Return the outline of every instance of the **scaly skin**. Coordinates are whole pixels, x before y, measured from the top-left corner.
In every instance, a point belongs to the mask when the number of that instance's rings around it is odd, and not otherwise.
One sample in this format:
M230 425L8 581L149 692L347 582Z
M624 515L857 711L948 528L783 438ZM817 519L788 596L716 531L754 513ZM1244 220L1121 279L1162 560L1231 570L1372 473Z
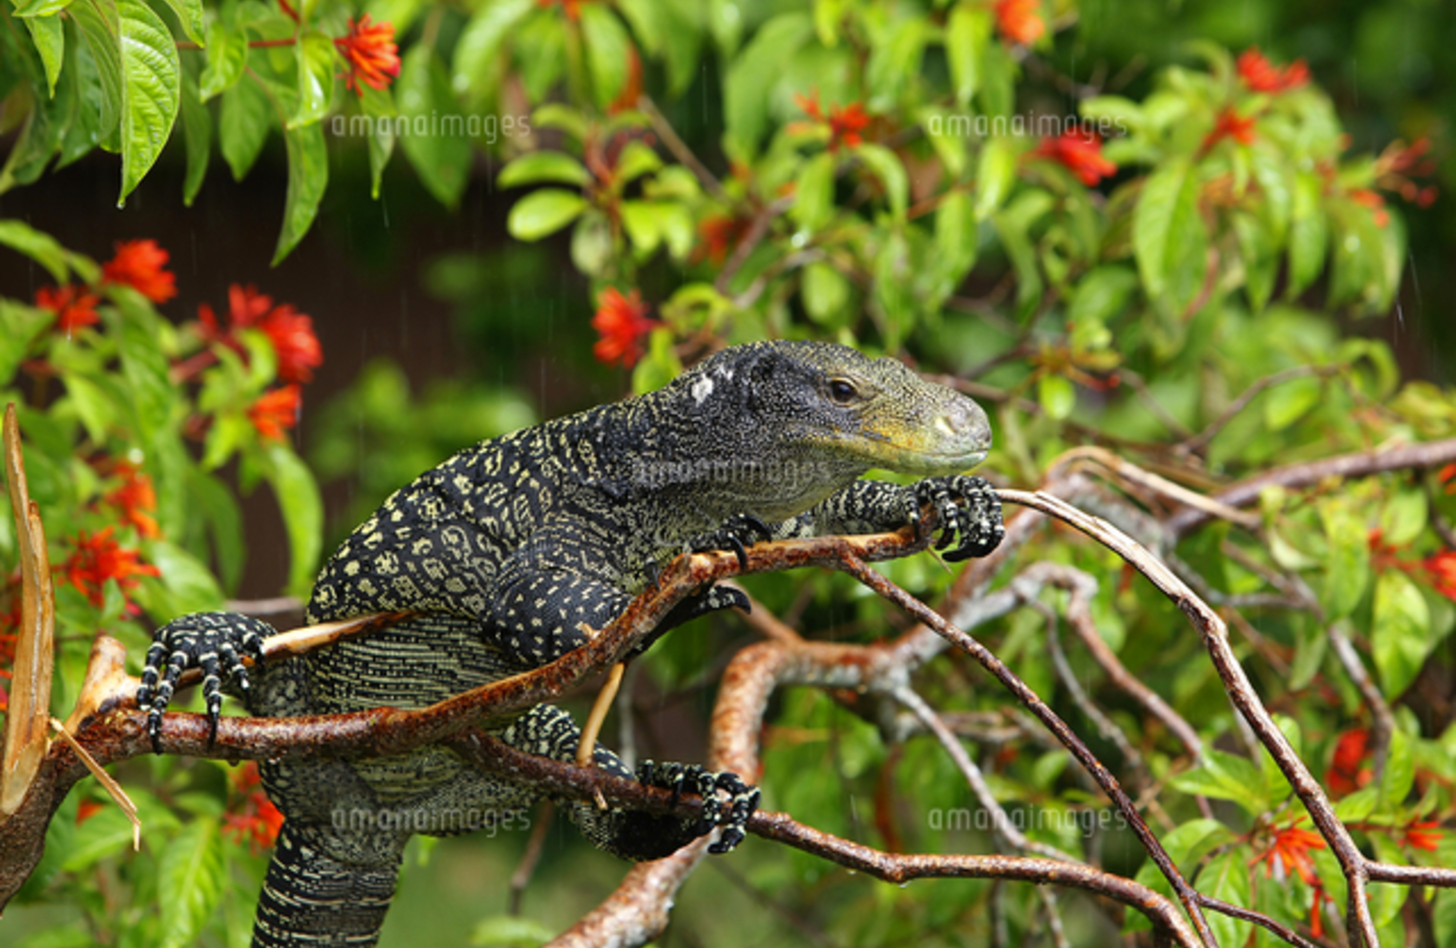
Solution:
M686 549L740 549L758 539L880 532L916 522L925 503L939 510L951 560L990 552L1002 535L999 503L984 480L959 475L982 459L991 441L986 415L969 398L921 379L895 360L867 358L846 346L772 341L726 348L657 392L573 415L468 448L398 491L342 544L320 575L305 617L315 623L383 611L412 610L423 614L381 633L244 673L236 656L253 653L272 630L253 619L219 614L184 617L158 631L138 699L159 720L177 673L190 664L204 668L209 713L216 715L221 687L243 696L250 714L270 716L347 712L382 706L420 708L489 681L545 664L584 643L583 625L598 630L615 617L668 559ZM378 937L405 843L412 831L444 836L470 827L471 817L528 808L538 795L532 787L477 772L448 749L431 745L400 756L373 759L285 761L262 766L265 788L286 819L260 901L255 946L372 945ZM700 792L714 804L703 822L571 804L569 813L593 844L629 859L658 859L721 824L720 852L735 846L758 795L734 776L649 762L638 776L651 784ZM501 725L499 736L512 746L558 759L573 759L580 732L565 712L542 704ZM678 607L653 635L712 610L747 605L740 593L715 586ZM909 487L857 479L874 467L930 478ZM595 762L613 774L631 776L616 755L598 746Z

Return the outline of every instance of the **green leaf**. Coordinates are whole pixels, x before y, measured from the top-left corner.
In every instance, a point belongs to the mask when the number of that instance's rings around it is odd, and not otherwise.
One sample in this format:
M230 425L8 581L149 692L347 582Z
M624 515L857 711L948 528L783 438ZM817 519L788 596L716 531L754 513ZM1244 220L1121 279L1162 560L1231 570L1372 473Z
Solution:
M573 229L571 242L570 253L573 264L583 273L593 277L602 276L613 254L613 240L611 226L605 214L596 210L587 210L580 218Z
M863 143L855 149L855 154L881 182L887 192L893 217L898 222L904 222L907 208L909 188L908 176L902 163L895 153L881 145L870 143Z
M117 0L116 7L119 15L123 97L120 131L122 158L122 184L118 204L123 203L157 159L171 132L180 105L180 66L176 45L167 27L143 0Z
M1061 421L1069 417L1076 404L1075 389L1071 381L1062 375L1044 374L1038 380L1038 401L1050 419Z
M119 14L115 0L76 0L67 9L79 26L96 68L101 90L100 105L100 118L97 130L98 139L104 141L118 128L124 105Z
M1264 398L1264 422L1271 432L1281 431L1298 421L1321 402L1324 394L1324 384L1319 378L1305 377L1290 380L1272 388Z
M1330 620L1339 619L1349 614L1362 598L1369 580L1370 570L1369 544L1364 520L1344 502L1333 500L1321 504L1319 509L1321 522L1328 545L1321 599Z
M60 16L53 14L41 16L21 16L30 34L43 64L49 92L52 97L55 95L56 85L64 61L65 51L63 22Z
M497 179L497 187L504 189L530 184L546 182L584 186L591 181L591 174L577 158L558 151L544 150L526 154L512 161L502 169Z
M204 14L202 0L167 0L168 4L175 13L184 30L191 41L200 45L205 45L203 41L204 31Z
M1017 168L1017 147L1014 140L1006 137L991 138L983 144L979 158L977 171L975 213L977 221L983 221L1000 208L1005 201L1015 181Z
M536 6L535 0L501 0L501 2L480 4L462 32L455 49L451 79L455 92L463 96L481 90L486 84L489 71L500 57L503 43L517 23Z
M159 568L161 585L166 589L174 614L179 615L195 612L214 611L223 609L224 595L212 573L205 564L180 547L162 540L154 540L145 545L147 560Z
M793 203L789 210L789 217L810 233L818 231L828 223L834 214L833 192L835 179L836 158L828 152L822 152L800 165L794 192Z
M1402 694L1418 674L1432 646L1429 609L1419 590L1408 576L1398 570L1386 570L1376 580L1373 610L1372 649L1382 688L1386 695L1395 698Z
M980 84L985 51L990 40L993 25L991 12L985 5L964 0L950 12L947 24L945 42L953 92L958 106L967 109Z
M731 157L745 161L754 155L768 126L768 101L770 91L782 77L784 64L791 61L798 49L814 35L812 16L807 12L790 12L774 17L762 26L728 69L724 84L725 143Z
M292 594L306 597L315 577L323 532L322 500L317 483L308 468L291 448L283 444L273 444L268 447L268 478L277 498L284 517L291 548L289 589Z
M334 92L334 45L329 37L318 31L310 31L298 37L294 47L299 98L297 109L287 125L288 129L298 128L317 122L329 111Z
M905 17L872 35L872 50L865 68L864 86L869 92L868 108L872 112L886 112L895 109L904 86L920 74L924 47L930 35L931 25L923 17Z
M396 104L401 115L410 121L413 134L402 137L400 144L410 162L431 194L447 208L455 208L468 181L471 162L471 144L465 133L465 123L441 60L427 44L415 45L403 58L400 75L394 87Z
M628 64L633 46L626 30L614 12L605 4L588 3L579 5L581 31L585 46L587 66L591 76L593 96L599 108L606 109L621 93L626 84Z
M304 127L289 129L285 132L289 172L283 224L272 263L276 267L304 236L311 226L328 183L328 158L322 124L316 123Z
M83 872L100 861L118 855L131 848L134 837L134 827L120 807L104 804L102 809L94 813L75 830L72 847L66 854L60 869L67 872Z
M231 28L219 17L208 28L207 63L200 80L200 90L203 101L207 101L233 87L243 77L248 61L248 36L243 28Z
M1259 791L1263 784L1263 779L1257 767L1247 759L1216 750L1209 750L1203 765L1174 776L1170 782L1173 787L1186 793L1233 801L1250 813L1257 815L1268 809L1267 802Z
M21 221L13 219L0 219L0 243L29 257L48 271L57 284L63 285L69 282L70 269L68 263L67 251L49 235L33 228ZM10 375L4 375L4 379L8 380Z
M555 232L573 221L588 207L588 203L581 195L554 188L544 188L526 195L512 207L507 220L507 231L516 239L528 242L538 240Z
M199 817L187 823L162 851L158 861L157 885L167 896L161 900L161 921L160 942L163 948L181 948L195 943L203 927L215 910L227 885L227 866L217 820L209 817Z
M848 280L831 265L823 262L810 263L804 270L801 285L801 294L806 312L816 323L830 324L846 310L851 298L851 290Z
M169 375L170 367L166 357L157 345L155 323L143 317L142 307L123 307L124 319L119 337L119 347L124 378L129 388L127 403L136 418L136 432L144 443L151 443L168 423L178 395Z
M1122 313L1138 283L1136 274L1125 266L1105 265L1091 271L1078 283L1069 308L1068 318L1072 325L1072 340L1074 349L1085 350L1104 349L1111 343L1111 334L1105 324Z
M364 116L372 120L367 129L371 179L371 198L379 199L382 174L392 155L395 141L394 119L397 114L391 90L377 90L365 83L361 87L363 94L359 102Z
M73 16L70 37L66 47L66 62L61 79L62 84L73 82L76 87L76 105L62 137L59 157L55 166L56 170L64 168L89 153L101 143L100 125L104 96L95 61L87 44L81 36L79 22Z
M473 929L468 943L476 948L532 948L548 943L556 934L556 930L537 921L512 915L497 915L483 919Z
M263 90L253 80L236 84L222 93L219 129L219 141L220 149L231 170L235 181L241 181L252 167L260 153L274 119L272 108Z
M1156 169L1148 178L1134 212L1133 241L1138 268L1150 298L1165 298L1177 306L1191 301L1203 279L1208 241L1206 230L1198 206L1198 175L1189 158L1179 156Z
M662 242L666 241L674 258L683 260L691 250L695 237L691 216L683 205L675 202L639 201L627 200L619 205L623 228L633 245L639 259L645 259L653 253Z
M1392 732L1384 769L1379 786L1379 795L1386 810L1394 810L1403 806L1414 784L1415 762L1409 740L1405 734L1397 728Z
M936 289L937 304L951 294L974 266L978 251L979 230L970 198L960 190L946 195L936 212L934 226L936 256L935 267L940 284Z
M210 112L202 100L194 74L196 68L184 65L181 88L181 111L187 158L187 168L183 191L184 205L190 207L204 180L211 152L212 124Z
M1425 530L1429 520L1428 500L1426 494L1418 490L1399 490L1388 497L1382 510L1379 523L1383 542L1397 548L1406 547L1415 541Z

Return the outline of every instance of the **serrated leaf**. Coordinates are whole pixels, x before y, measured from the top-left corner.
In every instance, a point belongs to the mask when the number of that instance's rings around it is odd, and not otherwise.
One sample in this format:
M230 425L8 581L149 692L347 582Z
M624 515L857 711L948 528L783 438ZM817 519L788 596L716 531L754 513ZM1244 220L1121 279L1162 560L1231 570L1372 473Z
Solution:
M118 204L123 202L154 164L171 133L180 105L180 64L175 42L163 21L141 0L117 0L120 34L121 68L123 94L120 133L122 160L122 183Z
M159 938L162 948L180 948L193 944L220 901L227 883L227 869L218 825L215 819L201 816L184 825L162 851L158 861L158 888L167 894L161 901L161 927Z
M165 0L174 12L188 37L193 42L204 46L204 14L202 0Z
M503 168L497 178L497 187L503 189L544 182L570 184L584 187L591 179L591 174L577 158L558 151L544 150L529 153L512 161Z
M526 195L513 206L508 216L507 231L516 239L528 242L538 240L555 232L573 221L588 207L588 203L581 195L554 188L543 188Z
M252 167L261 151L275 117L264 92L252 80L238 83L222 93L219 129L219 141L220 149L232 172L235 181L241 181Z
M428 129L426 134L412 134L401 138L400 145L426 188L446 208L455 208L468 181L471 159L471 144L464 132L464 121L441 60L428 45L418 44L403 57L400 74L394 86L395 101L400 114L410 120L413 131Z
M1393 699L1402 694L1419 672L1431 648L1429 609L1419 590L1408 576L1398 570L1386 570L1376 580L1373 610L1371 640L1375 661L1383 692Z
M283 224L272 263L276 267L309 231L328 183L328 158L322 124L315 123L311 125L285 130L289 173Z
M290 130L317 122L328 112L332 101L334 82L334 45L329 37L318 31L310 31L298 37L294 46L297 73L298 107L287 126Z
M184 66L181 89L181 111L187 159L187 167L183 193L184 205L190 207L204 180L211 153L212 121L210 113L202 99L193 74L195 69Z
M268 447L268 479L274 491L283 514L290 542L289 590L292 594L306 597L315 577L323 533L322 502L317 482L303 461L285 444L273 444Z
M243 77L247 64L249 49L246 31L239 27L231 27L220 17L208 27L207 63L201 76L200 85L201 99L207 101L233 87Z

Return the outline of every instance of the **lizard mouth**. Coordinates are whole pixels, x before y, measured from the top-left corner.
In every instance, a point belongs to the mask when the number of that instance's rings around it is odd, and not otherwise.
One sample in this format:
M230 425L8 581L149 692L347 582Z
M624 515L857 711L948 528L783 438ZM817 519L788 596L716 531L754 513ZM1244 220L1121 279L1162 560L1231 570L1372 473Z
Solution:
M965 471L985 459L991 444L991 432L988 419L979 405L967 398L957 396L925 423L867 427L863 430L867 452L877 467L917 476L947 476Z

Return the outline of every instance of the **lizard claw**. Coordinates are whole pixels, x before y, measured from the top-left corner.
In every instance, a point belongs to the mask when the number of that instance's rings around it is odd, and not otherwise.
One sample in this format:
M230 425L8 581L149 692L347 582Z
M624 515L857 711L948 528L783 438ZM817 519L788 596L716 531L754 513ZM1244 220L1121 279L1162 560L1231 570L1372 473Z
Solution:
M263 639L274 633L273 628L258 620L235 613L197 613L179 618L158 629L147 653L136 698L138 707L147 712L147 730L154 752L161 754L161 721L183 672L189 668L199 668L203 674L202 687L209 727L209 743L215 741L221 706L222 684L225 677L246 694L250 686L247 669L241 661L244 656L256 663L261 661Z
M721 837L708 848L711 853L718 854L729 852L739 844L745 836L744 827L757 808L761 796L759 788L744 783L738 775L730 772L711 772L700 766L674 763L656 763L649 760L642 763L638 771L639 781L646 785L671 790L674 805L685 790L697 793L703 800L702 816L697 826L698 835L705 835L717 827L722 827Z
M740 569L747 569L747 547L759 541L772 539L772 531L761 519L753 514L736 514L725 520L718 530L698 537L689 542L689 549L693 552L712 552L726 550L733 552L738 561Z
M914 512L909 519L917 534L921 536L922 524L919 508L930 506L936 514L933 524L941 531L935 549L943 550L956 543L944 556L947 561L956 562L973 557L986 556L998 546L1004 534L1000 501L989 481L977 476L957 475L948 477L923 480L914 486Z

